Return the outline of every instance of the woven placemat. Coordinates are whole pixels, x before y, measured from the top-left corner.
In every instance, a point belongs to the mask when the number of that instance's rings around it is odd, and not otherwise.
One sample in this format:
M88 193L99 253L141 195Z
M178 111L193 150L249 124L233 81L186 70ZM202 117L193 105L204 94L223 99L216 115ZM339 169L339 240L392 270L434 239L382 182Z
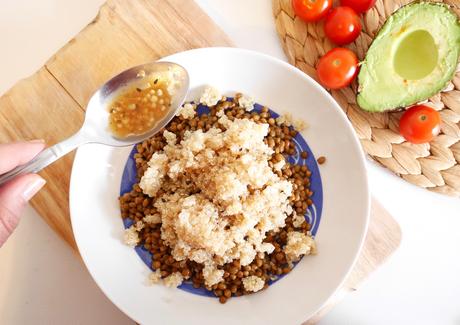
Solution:
M356 105L356 95L357 85L356 81L349 87L339 90L331 91L332 96L336 99L349 118L366 153L376 161L407 181L416 185L436 192L453 196L460 196L460 68L457 72L453 80L444 91L430 98L427 104L439 111L442 118L441 133L430 143L416 145L406 142L399 132L399 122L402 112L379 113L369 113L362 110ZM306 23L296 16L291 5L291 0L273 0L273 10L277 31L281 39L283 48L290 62L312 77L316 79L315 66L320 57L335 46L325 36L323 29L323 23ZM389 15L403 5L412 0L377 0L375 7L369 10L362 18L363 31L356 41L348 46L362 60L374 37ZM444 2L452 6L453 10L460 16L460 0L445 0L437 2Z

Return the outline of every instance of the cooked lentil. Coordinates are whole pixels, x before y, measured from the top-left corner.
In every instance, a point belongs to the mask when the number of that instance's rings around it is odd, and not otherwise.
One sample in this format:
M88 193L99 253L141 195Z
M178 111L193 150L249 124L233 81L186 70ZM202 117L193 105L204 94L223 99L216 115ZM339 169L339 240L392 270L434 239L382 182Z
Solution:
M292 140L298 132L281 123L275 123L267 107L263 107L260 113L253 111L248 113L240 107L238 101L242 94L237 94L233 100L222 98L215 106L211 106L209 115L196 116L188 119L183 116L177 116L166 126L166 130L175 134L178 142L182 140L186 131L208 130L212 127L224 128L217 121L219 116L226 115L231 122L236 118L246 118L258 123L269 123L269 133L263 141L275 151L269 163L276 175L293 183L292 195L288 198L294 212L285 219L285 226L277 231L268 232L263 242L274 245L273 253L259 253L249 265L242 266L238 259L218 267L223 273L221 281L210 287L206 287L203 274L204 265L190 260L177 261L173 258L171 250L161 238L161 217L159 222L146 222L157 219L158 212L154 206L155 199L143 193L138 183L134 184L132 191L120 197L121 217L130 219L135 223L146 221L143 228L139 230L139 244L144 246L152 255L152 268L160 271L161 278L165 278L173 274L179 274L192 283L195 288L204 287L218 297L220 303L224 303L233 296L239 296L252 293L244 287L243 280L253 276L261 279L266 283L261 290L268 288L268 282L283 274L289 273L292 269L292 264L287 259L284 250L290 233L294 231L309 237L311 226L306 222L297 222L293 223L295 214L304 216L308 207L312 202L310 197L314 194L309 190L311 173L306 166L298 166L290 164L286 159L286 155L295 153L295 146ZM162 131L156 135L137 145L137 152L134 157L136 163L138 180L142 177L153 154L160 151L166 146L167 142ZM281 161L285 163L281 170L275 170L275 165ZM156 192L156 198L165 193L161 188ZM249 193L253 192L254 188L248 188ZM300 156L304 157L306 153L302 152ZM313 253L316 247L312 247Z
M318 164L320 164L320 165L325 163L326 161L326 157L322 156L317 159Z

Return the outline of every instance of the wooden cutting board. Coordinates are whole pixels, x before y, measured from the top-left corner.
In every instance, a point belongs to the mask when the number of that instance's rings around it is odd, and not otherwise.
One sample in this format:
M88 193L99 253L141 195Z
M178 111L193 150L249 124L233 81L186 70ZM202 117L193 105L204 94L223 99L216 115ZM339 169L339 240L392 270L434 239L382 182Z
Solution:
M71 135L78 130L83 121L86 104L94 91L110 77L129 67L153 60L177 52L194 48L214 46L232 46L232 42L212 20L191 0L109 0L101 9L97 17L74 38L59 51L38 71L30 77L19 82L10 90L0 98L0 142L7 142L43 138L50 146ZM32 200L31 204L51 227L70 245L76 250L69 217L68 193L73 154L68 155L40 173L47 181L46 187ZM353 272L341 292L352 291L363 278L382 263L397 247L400 241L400 230L397 222L373 199L370 227L363 252Z
M102 6L98 15L84 30L71 40L38 71L32 76L18 83L0 99L0 141L5 142L27 139L43 138L50 145L60 141L76 132L82 124L86 105L93 92L110 77L129 67L157 59L173 53L193 48L215 46L230 46L231 42L218 26L214 24L192 0L170 0L111 0ZM59 233L72 247L76 248L70 224L68 202L68 189L73 153L46 169L41 173L48 182L46 186L32 202L33 206L51 227Z

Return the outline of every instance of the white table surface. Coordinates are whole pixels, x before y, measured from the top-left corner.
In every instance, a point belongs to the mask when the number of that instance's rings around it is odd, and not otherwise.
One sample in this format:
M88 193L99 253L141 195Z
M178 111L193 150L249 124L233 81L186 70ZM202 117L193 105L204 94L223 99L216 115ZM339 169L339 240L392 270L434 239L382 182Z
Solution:
M369 161L368 170L372 192L394 216L400 224L403 232L403 239L400 249L354 293L349 295L322 320L322 324L460 324L460 200L437 195L415 187L401 180ZM0 324L133 324L133 322L114 307L93 282L86 269L73 252L50 230L33 209L28 208L16 232L0 250ZM26 77L42 66L45 61L93 18L104 0L0 0L0 93L4 92L20 79ZM199 0L197 1L234 41L237 46L260 51L285 59L274 29L270 0Z

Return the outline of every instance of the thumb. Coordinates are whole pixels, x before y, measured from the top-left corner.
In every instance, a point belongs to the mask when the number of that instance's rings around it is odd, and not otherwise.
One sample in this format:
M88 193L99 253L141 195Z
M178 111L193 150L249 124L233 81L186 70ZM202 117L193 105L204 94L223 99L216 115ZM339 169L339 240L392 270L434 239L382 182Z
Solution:
M34 174L29 174L27 175L19 176L9 182L0 188L0 247L6 241L18 224L21 213L28 201L42 188L46 181L38 175Z

